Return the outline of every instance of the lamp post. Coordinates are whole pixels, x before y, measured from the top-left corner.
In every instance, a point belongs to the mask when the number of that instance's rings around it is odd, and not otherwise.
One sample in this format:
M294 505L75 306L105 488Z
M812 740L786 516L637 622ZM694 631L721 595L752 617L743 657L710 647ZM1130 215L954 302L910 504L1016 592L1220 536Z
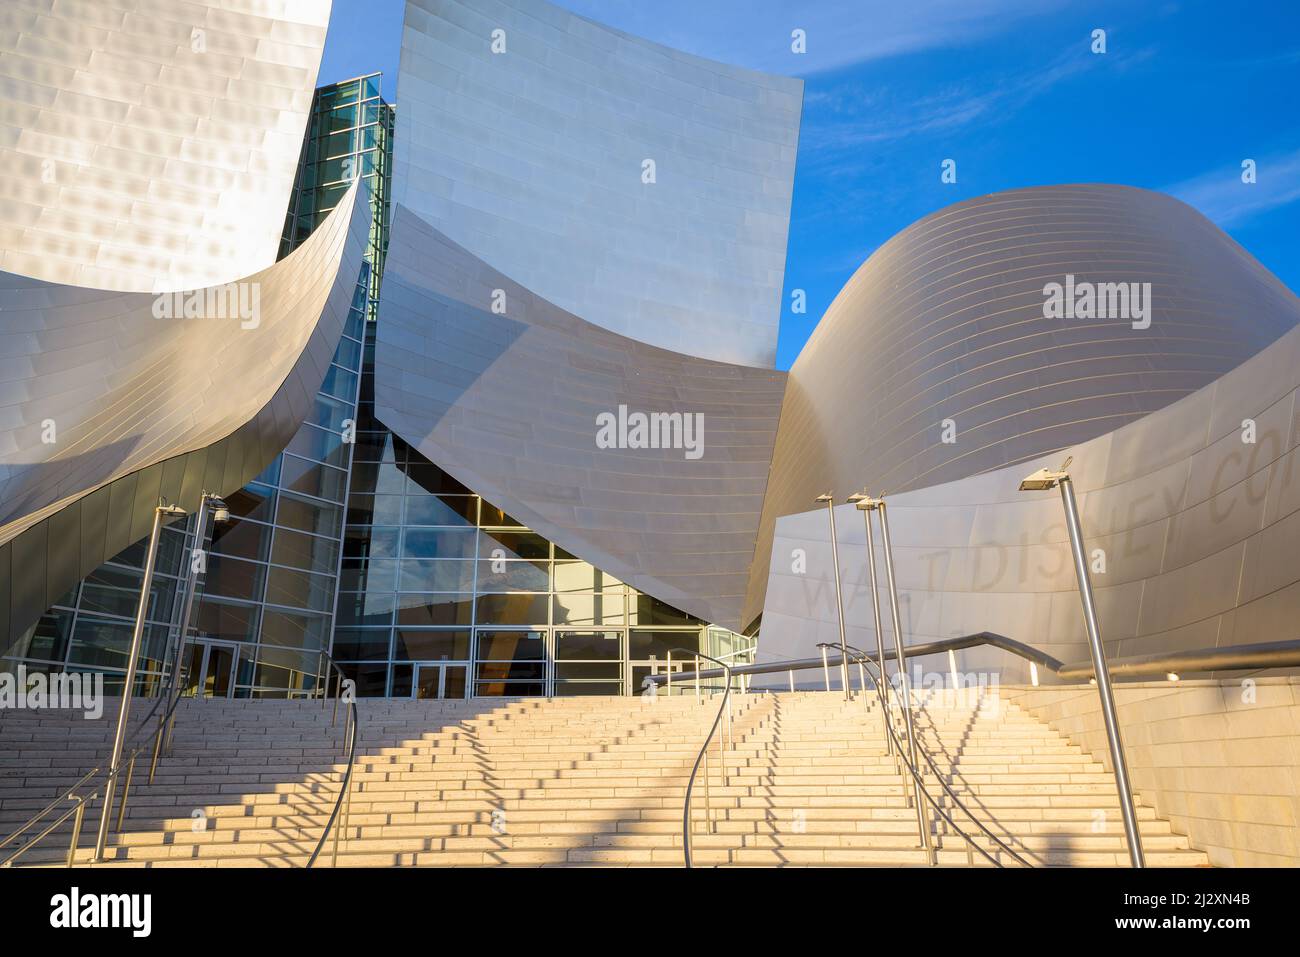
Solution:
M1019 491L1041 491L1059 487L1062 499L1095 676L1122 814L1131 865L1141 869L1145 864L1132 796L1132 792L1111 683L1098 623L1089 573L1085 556L1082 531L1072 482L1067 470L1073 459L1068 457L1059 470L1042 469L1026 477L1020 484Z
M865 536L867 560L877 651L878 674L881 680L880 696L882 708L882 715L886 728L885 738L887 753L892 756L894 749L892 738L889 732L890 719L888 701L888 692L883 645L882 625L874 550L872 525L870 519L870 512L875 509L875 502L865 490L860 493L856 493L848 498L848 502L854 504L864 517Z
M158 544L164 517L176 517L186 513L178 506L160 503L155 510L143 571L141 592L129 652L121 702L115 732L114 743L105 784L102 814L99 824L94 855L94 861L103 861L129 716L131 699L150 598Z
M881 498L864 500L872 503L880 518L887 584L890 593L892 621L896 660L900 682L900 696L902 700L909 746L909 755L912 767L918 769L916 739L911 703L911 694L901 633L901 618L892 558L892 550L887 517L887 507L882 493ZM918 784L913 780L913 794L915 801L922 846L926 852L931 864L935 863L926 812Z
M841 579L839 566L833 495L829 492L817 497L816 501L826 503L829 522L831 550L838 626L839 642L842 647L847 647L847 641L844 610L841 589ZM851 698L849 675L848 654L845 650L842 655L842 685L846 701Z
M224 524L230 520L230 512L224 500L216 494L203 492L196 515L195 535L187 574L185 595L178 636L174 644L173 662L166 686L166 704L160 712L158 733L150 779L151 783L164 738L168 712L171 708L173 697L181 692L178 687L179 673L198 583L201 563L197 559L204 549L207 533L207 519L209 508L213 512L213 524Z

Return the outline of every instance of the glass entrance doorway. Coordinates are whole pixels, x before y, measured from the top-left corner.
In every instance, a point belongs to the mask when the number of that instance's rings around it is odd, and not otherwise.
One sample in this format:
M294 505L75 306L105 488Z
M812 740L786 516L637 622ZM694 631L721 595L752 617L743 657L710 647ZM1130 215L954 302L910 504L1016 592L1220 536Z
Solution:
M462 699L466 698L468 666L464 663L428 662L415 663L415 671L412 686L412 697L420 699Z
M238 659L238 643L199 639L187 641L184 646L181 659L186 670L181 694L190 697L232 697L235 685L235 669Z

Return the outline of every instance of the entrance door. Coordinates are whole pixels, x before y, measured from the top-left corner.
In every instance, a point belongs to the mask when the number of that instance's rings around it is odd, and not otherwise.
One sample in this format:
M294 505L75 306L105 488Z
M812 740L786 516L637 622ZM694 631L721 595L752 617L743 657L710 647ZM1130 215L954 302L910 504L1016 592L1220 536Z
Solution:
M416 663L412 691L412 697L420 699L464 699L466 695L468 666L464 664L453 664L441 662Z
M235 685L235 668L238 661L239 646L235 643L200 639L187 641L181 656L186 672L182 695L192 697L232 697Z

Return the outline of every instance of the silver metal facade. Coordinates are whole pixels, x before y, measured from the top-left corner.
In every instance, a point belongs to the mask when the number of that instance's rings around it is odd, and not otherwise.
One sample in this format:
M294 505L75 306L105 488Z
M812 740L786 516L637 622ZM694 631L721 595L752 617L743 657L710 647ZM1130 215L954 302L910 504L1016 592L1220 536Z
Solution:
M231 286L257 293L256 324L226 315L160 318L155 311L158 302L177 302L177 297L90 290L0 273L0 404L7 416L0 442L0 623L18 635L80 579L145 534L159 495L192 510L203 490L229 494L255 476L282 450L304 420L325 377L351 305L366 243L371 213L358 185L301 248L276 264Z
M1193 394L1098 438L1025 463L889 497L905 639L911 643L988 629L1028 643L1064 661L1086 658L1084 626L1059 493L1016 491L1021 478L1040 467L1056 467L1070 454L1103 638L1110 656L1126 656L1293 638L1300 607L1300 332L1300 327ZM826 514L820 510L778 519L759 646L763 659L807 655L818 641L837 641ZM874 648L861 512L842 505L837 525L850 643ZM958 653L962 670L989 670L1025 682L1024 664L987 648ZM796 574L790 556L798 548L807 556L807 574ZM946 671L946 663L931 661L925 668Z
M326 33L331 0L7 0L0 8L0 203L0 270L58 283L124 291L184 290L236 280L269 267L275 259Z
M628 339L564 311L485 264L404 207L397 206L388 253L375 356L375 416L435 464L534 531L619 580L706 621L725 625L738 621L785 380L783 373L684 355ZM702 416L701 455L691 459L682 448L600 448L597 443L597 417L624 407L632 411ZM504 303L504 315L492 310L497 301Z
M874 494L923 488L1023 461L1111 432L1204 387L1300 322L1300 301L1266 269L1203 216L1171 197L1139 189L1105 185L1069 185L1014 190L962 202L928 216L891 239L860 268L831 305L791 370L762 518L757 558L746 604L746 623L761 611L769 564L767 550L778 517L808 510L814 497L832 487L840 500L867 485ZM1124 317L1046 318L1044 286L1065 283L1068 274L1078 283L1150 283L1148 329Z
M620 33L538 0L409 0L403 32L394 159L394 198L483 261L568 312L640 342L721 361L771 368L774 363L803 82L715 63ZM654 163L654 182L644 182L645 162Z

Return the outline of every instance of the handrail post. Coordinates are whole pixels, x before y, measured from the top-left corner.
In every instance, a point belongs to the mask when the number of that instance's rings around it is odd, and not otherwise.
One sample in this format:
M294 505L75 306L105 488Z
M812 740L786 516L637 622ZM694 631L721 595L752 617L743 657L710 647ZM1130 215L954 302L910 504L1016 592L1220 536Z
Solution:
M336 673L334 701L331 723L331 727L336 727L338 704L341 696L342 680L342 673L340 671Z
M695 696L697 704L701 702L700 667L700 657L697 655L694 662L695 673L694 674L694 684Z
M910 686L907 674L906 659L901 636L901 618L893 563L886 504L881 498L876 509L879 513L887 583L890 595L896 661L900 682L900 689L907 731L909 751L912 766L919 773L916 758L916 736L912 712ZM932 865L936 862L930 838L928 819L919 790L919 784L914 780L912 790L916 805L921 842Z
M120 833L122 830L129 797L129 791L132 783L137 751L132 753L129 763L121 798L116 826L116 830Z
M81 796L76 796L77 808L75 813L70 843L66 862L66 866L70 868L74 865L75 854L78 846L84 818L86 799Z
M825 646L821 648L825 689L828 693L831 689L829 679L829 673L827 651Z
M846 627L842 594L840 569L838 559L838 549L834 509L833 494L829 492L818 497L817 501L826 503L829 522L830 540L839 639L840 645L847 645ZM846 702L852 696L849 687L849 671L847 656L843 656L841 664L843 690ZM829 679L827 675L827 690L829 691Z
M1146 867L1133 800L1125 754L1104 647L1102 643L1082 537L1081 526L1072 482L1067 473L1059 479L1059 484L1067 519L1067 525L1097 686L1125 830L1131 866L1135 868Z
M670 696L671 692L672 666L672 653L670 649L667 653L665 687L665 697Z
M158 544L164 513L172 516L183 512L178 507L159 504L155 509L142 577L142 585L124 679L123 691L104 791L103 806L95 845L94 860L98 862L103 860L109 832L117 782L129 718L131 699L151 595Z

